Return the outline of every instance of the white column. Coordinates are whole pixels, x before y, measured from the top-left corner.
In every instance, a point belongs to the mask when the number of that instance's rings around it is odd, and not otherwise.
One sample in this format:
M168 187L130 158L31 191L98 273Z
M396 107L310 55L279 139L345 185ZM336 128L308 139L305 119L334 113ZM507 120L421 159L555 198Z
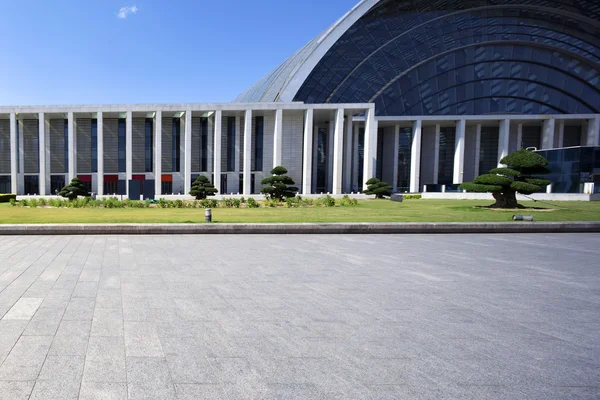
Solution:
M10 115L10 138L11 160L11 192L14 194L18 194L18 166L19 160L17 156L18 152L17 151L18 147L17 134L16 130L17 128L16 114L11 112Z
M344 137L344 159L343 163L344 167L343 178L343 193L350 193L352 190L352 185L351 181L352 177L352 154L353 132L352 133L353 125L353 117L351 113L346 116L345 130Z
M342 183L343 161L343 142L344 120L344 108L340 108L335 111L334 137L333 152L333 158L332 187L332 194L342 194Z
M243 195L247 196L251 194L251 177L252 173L251 169L252 131L252 110L249 109L245 111L244 126L243 160Z
M273 168L282 165L282 138L283 116L283 110L278 108L275 112L274 128L273 145Z
M19 125L19 134L18 139L19 153L20 157L18 161L19 163L18 185L18 189L20 193L27 194L23 192L25 191L24 184L24 177L25 173L24 171L25 167L24 158L25 160L24 141L24 125L23 120L16 120Z
M221 137L222 133L221 130L222 110L216 110L215 115L214 129L213 152L213 162L214 184L218 194L222 194L222 189L225 190L228 188L221 188Z
M46 146L45 135L45 118L44 113L38 113L39 122L39 126L38 130L39 138L39 187L39 194L43 196L47 195L46 190Z
M191 190L191 163L192 129L192 110L185 110L184 139L184 194L188 195Z
M500 160L508 155L509 145L510 119L505 119L500 121L498 141L498 166L501 167Z
M51 162L50 139L50 122L47 115L44 116L45 132L45 167L46 175L45 179L46 195L52 195L55 193L51 193Z
M479 175L480 153L481 142L482 128L481 124L477 124L476 127L475 149L475 156L474 175L475 177Z
M466 120L462 119L456 122L455 139L454 163L453 166L453 184L459 184L463 183L464 175L463 177L464 166L465 146L465 142Z
M73 112L68 112L68 180L67 185L76 175L76 160L75 143L76 145L74 117Z
M587 139L586 146L600 146L600 116L596 116L598 117L588 120Z
M104 195L104 150L103 143L103 114L101 111L97 113L97 194L101 196Z
M517 126L517 150L521 149L522 147L522 142L523 124L521 123L520 122Z
M126 192L129 196L129 185L132 178L132 147L133 149L132 140L132 111L128 111L126 114Z
M433 183L436 184L438 183L439 169L439 151L440 135L441 129L440 124L436 124L435 127L434 157L433 172Z
M304 124L303 157L302 193L304 195L311 194L312 190L312 184L313 142L313 109L307 109L305 112Z
M558 141L557 147L560 148L564 147L564 129L565 125L564 120L560 120L559 122Z
M161 195L162 185L161 186L162 172L162 166L161 162L162 152L162 111L158 110L155 114L154 133L154 165L155 187L155 196Z
M373 177L375 172L376 154L377 126L375 118L375 110L372 108L366 109L365 118L364 147L363 178L363 182L359 182L359 186L363 186L363 190L367 190L368 186L365 182ZM374 135L376 139L372 139Z
M335 125L336 114L334 110L330 118L331 119L328 126L327 145L327 167L326 178L327 188L326 192L331 193L333 190L333 183L334 147Z
M398 150L399 152L400 125L396 124L394 128L394 142L393 165L393 181L391 186L393 187L393 191L396 192L398 191L398 165L399 159Z
M355 192L360 191L362 187L362 183L358 182L359 168L359 129L355 129L357 130L353 130L352 140L353 144L352 165L352 191Z
M410 192L413 193L419 192L420 184L420 170L421 148L422 122L421 119L413 122L412 131L411 156L410 186Z
M554 148L555 121L552 117L551 119L543 121L542 135L542 139L541 148L544 149L550 149Z

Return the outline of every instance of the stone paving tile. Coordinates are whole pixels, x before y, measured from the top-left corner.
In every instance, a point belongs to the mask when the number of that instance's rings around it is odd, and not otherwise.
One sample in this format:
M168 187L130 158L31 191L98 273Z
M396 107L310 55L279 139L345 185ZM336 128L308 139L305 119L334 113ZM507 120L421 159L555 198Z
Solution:
M36 380L47 355L53 336L21 336L8 355L0 368L0 381L7 380Z
M3 320L30 320L36 312L43 300L43 298L20 298L8 312L4 315Z
M0 249L6 253L0 272L0 399L25 399L469 399L597 399L600 379L599 335L600 276L597 269L599 235L562 235L525 235L295 236L101 236L24 238L0 236ZM519 254L519 263L514 263L508 254Z

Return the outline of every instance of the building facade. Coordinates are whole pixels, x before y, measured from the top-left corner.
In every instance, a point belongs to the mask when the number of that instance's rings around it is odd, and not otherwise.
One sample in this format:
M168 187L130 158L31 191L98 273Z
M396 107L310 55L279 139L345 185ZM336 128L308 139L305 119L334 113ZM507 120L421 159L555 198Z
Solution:
M192 181L201 173L210 178L221 193L259 194L261 181L275 164L285 166L304 194L357 192L371 176L385 180L398 191L415 192L443 187L452 189L497 166L501 157L519 148L549 149L600 145L600 2L589 0L362 0L339 20L238 97L233 103L211 104L36 107L0 107L0 192L50 195L76 175L96 194L127 194L133 198L188 192Z

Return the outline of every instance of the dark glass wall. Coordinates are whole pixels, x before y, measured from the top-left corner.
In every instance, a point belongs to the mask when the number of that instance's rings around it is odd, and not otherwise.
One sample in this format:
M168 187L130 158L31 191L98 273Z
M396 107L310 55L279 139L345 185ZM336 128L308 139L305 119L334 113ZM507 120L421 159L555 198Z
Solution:
M258 171L262 171L263 167L263 145L264 123L264 117L260 116L255 118L255 134L252 142L254 146L254 166L253 170Z
M542 138L541 126L522 126L522 139L521 148L527 148L534 147L538 150L541 146L541 136Z
M180 166L180 144L181 126L181 122L180 118L173 118L172 123L172 162L173 167L172 172L180 172L181 167Z
M545 157L548 161L548 168L551 172L542 177L552 182L552 192L557 193L579 193L583 192L583 184L587 182L597 182L595 185L595 190L600 189L600 147L575 147L573 148L566 148L538 151L539 154Z
M200 159L200 171L205 172L208 170L208 117L202 117L200 121L201 130L200 134L201 138Z
M95 173L97 170L98 153L97 148L98 144L97 129L97 119L91 119L91 155L92 157L91 172Z
M126 172L126 119L119 119L118 122L118 172Z
M236 119L233 117L228 117L227 120L227 171L235 171L235 146L236 124Z
M380 2L344 33L322 58L303 83L293 100L311 103L342 103L375 102L377 115L459 115L505 113L536 114L571 113L600 113L600 2L580 0L385 0Z
M146 118L145 121L145 172L153 172L153 131L154 125L153 118Z
M499 127L482 127L481 130L480 151L479 156L479 174L483 174L487 173L492 169L498 167L498 151Z
M323 193L327 192L327 183L328 161L328 130L325 128L318 128L317 147L317 170L316 189L317 193Z
M456 131L454 127L442 127L440 130L439 149L438 170L438 184L453 184L453 179L454 157Z
M412 149L412 128L400 128L399 135L398 160L398 175L397 186L399 192L408 192L410 188L411 153Z
M12 189L11 184L11 176L0 176L0 193L11 193Z

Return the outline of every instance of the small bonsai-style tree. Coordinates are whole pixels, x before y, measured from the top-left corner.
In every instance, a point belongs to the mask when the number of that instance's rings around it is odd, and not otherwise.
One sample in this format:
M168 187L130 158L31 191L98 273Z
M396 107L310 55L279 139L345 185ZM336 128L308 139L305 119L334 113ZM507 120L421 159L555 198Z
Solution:
M282 201L286 198L295 196L299 188L290 185L295 185L294 181L287 174L287 169L282 166L277 166L270 171L271 177L264 178L261 182L262 185L268 185L261 189L261 191L266 197L268 199L272 199Z
M209 196L214 196L218 191L206 176L200 175L192 184L189 194L199 200L205 199Z
M491 193L497 202L489 207L495 208L519 208L516 198L516 193L528 195L539 191L552 182L548 180L535 177L550 172L546 167L548 163L544 157L537 153L522 149L510 154L501 159L500 163L506 166L492 169L487 174L483 174L475 178L473 182L462 183L461 188L468 192Z
M86 197L90 195L89 194L83 183L79 178L75 177L71 181L68 185L64 186L59 193L59 195L66 198L70 200L75 200L78 196L82 196Z
M367 190L362 193L369 195L375 195L375 198L383 198L386 196L390 196L390 192L393 188L385 182L381 181L377 178L373 177L366 182L367 186Z

